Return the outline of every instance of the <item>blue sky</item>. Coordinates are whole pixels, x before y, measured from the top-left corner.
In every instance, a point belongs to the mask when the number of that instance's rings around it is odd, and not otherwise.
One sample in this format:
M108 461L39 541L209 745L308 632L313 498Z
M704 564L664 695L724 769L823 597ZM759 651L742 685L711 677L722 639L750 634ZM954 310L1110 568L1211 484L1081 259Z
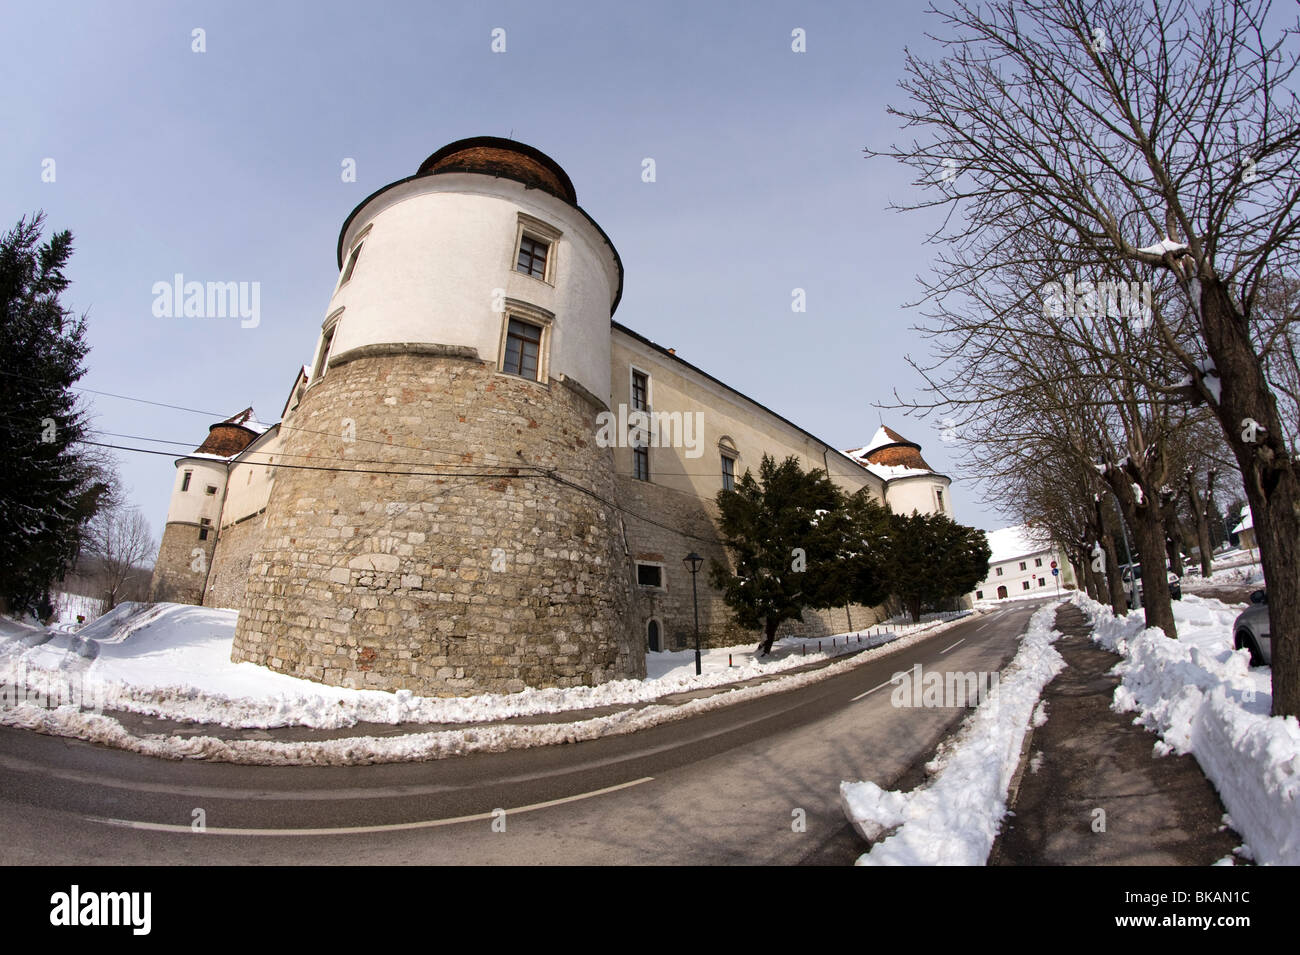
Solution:
M933 467L953 472L937 421L910 419L872 404L917 393L918 379L902 359L927 351L907 308L930 256L923 215L890 213L886 204L916 198L905 169L861 153L903 137L884 107L899 102L904 48L930 49L924 30L937 26L918 4L834 3L119 3L10 4L0 44L6 229L24 213L45 209L49 226L75 234L68 305L88 314L92 350L84 387L229 415L252 403L262 420L275 421L298 366L308 361L337 275L335 244L344 217L371 191L414 172L422 159L447 142L474 135L512 136L553 156L572 177L580 202L611 236L625 263L627 284L616 318L842 449L864 444L883 420L920 444ZM238 319L157 318L151 286L180 272L191 280L260 282L261 314L257 328L241 328ZM206 435L207 416L89 395L99 430L195 443ZM170 458L123 453L119 460L131 496L160 535L174 473ZM965 480L953 485L958 520L988 529L1007 523L979 502L979 485ZM793 288L806 289L807 313L791 313ZM794 28L806 30L807 53L790 50ZM356 159L357 182L341 181L343 159ZM505 29L506 53L490 50L494 28ZM645 157L656 160L656 182L641 181ZM206 53L192 52L193 29L205 30ZM55 160L55 182L41 181L45 159Z

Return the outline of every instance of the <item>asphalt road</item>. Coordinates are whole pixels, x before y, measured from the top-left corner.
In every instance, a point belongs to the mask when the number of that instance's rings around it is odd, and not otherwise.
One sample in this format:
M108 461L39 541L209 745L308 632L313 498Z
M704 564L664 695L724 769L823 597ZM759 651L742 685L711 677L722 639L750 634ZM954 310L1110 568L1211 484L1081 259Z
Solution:
M261 767L157 760L81 742L0 727L0 863L9 864L849 864L864 848L839 809L839 781L870 779L885 787L916 785L921 765L965 714L964 709L894 707L890 677L919 663L927 671L991 672L1007 664L1037 602L1017 602L826 680L625 736L574 744L416 763L347 767ZM200 813L206 831L191 826Z

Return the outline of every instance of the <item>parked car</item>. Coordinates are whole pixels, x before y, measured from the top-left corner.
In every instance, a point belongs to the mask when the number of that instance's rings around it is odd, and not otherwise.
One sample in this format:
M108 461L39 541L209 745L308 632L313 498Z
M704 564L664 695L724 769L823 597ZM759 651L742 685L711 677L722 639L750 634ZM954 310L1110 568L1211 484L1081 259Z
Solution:
M1253 605L1239 615L1234 624L1234 646L1238 649L1244 648L1250 650L1251 666L1271 666L1271 649L1270 622L1266 589L1252 592L1250 599Z
M1143 597L1140 565L1125 564L1122 568L1122 577L1126 592L1132 595L1132 609L1136 609L1143 605ZM1170 570L1167 574L1167 580L1171 598L1177 600L1181 600L1181 578ZM1138 582L1135 588L1131 586L1134 576Z

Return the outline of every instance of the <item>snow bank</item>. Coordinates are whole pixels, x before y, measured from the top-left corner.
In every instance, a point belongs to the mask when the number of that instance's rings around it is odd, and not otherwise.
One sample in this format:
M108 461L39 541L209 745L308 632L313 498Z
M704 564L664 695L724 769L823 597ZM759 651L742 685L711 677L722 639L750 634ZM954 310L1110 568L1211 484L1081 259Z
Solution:
M933 775L928 784L911 792L887 791L869 781L840 783L841 804L849 820L863 837L872 842L890 830L896 830L857 860L858 865L984 865L1006 813L1006 795L1019 762L1025 734L1032 720L1040 717L1036 710L1042 689L1065 666L1063 659L1051 645L1061 634L1051 628L1059 603L1052 603L1033 614L1019 650L992 693L965 722L950 744L926 767Z
M926 632L950 618L942 617L849 641L842 635L815 640L781 639L769 657L758 657L752 644L704 651L704 674L695 676L693 651L648 654L651 679L613 681L595 686L529 689L513 694L487 694L457 698L427 698L404 691L393 692L336 687L282 674L248 662L234 663L230 658L237 612L169 603L125 603L73 634L27 628L15 631L12 640L0 629L0 685L46 684L51 673L76 681L76 696L97 701L95 711L107 708L176 720L263 729L297 725L320 729L339 729L360 723L472 723L598 707L647 703L667 694L717 687L834 658L848 652L892 643L903 635Z
M1257 861L1268 864L1300 864L1300 725L1294 717L1271 717L1271 671L1267 668L1249 668L1249 651L1232 649L1232 625L1241 608L1190 595L1173 603L1179 639L1170 639L1158 628L1147 628L1141 611L1116 619L1108 607L1079 594L1074 598L1093 624L1093 640L1124 657L1114 672L1122 678L1111 707L1118 712L1136 712L1135 722L1160 734L1155 753L1192 753L1213 785Z
M209 736L187 737L131 734L114 718L68 706L47 708L25 703L0 709L0 725L15 726L53 735L76 738L155 757L177 759L203 759L253 765L299 765L334 766L430 760L478 752L492 752L590 740L605 736L626 734L773 693L787 691L832 678L866 662L911 645L957 623L946 621L920 628L889 643L822 668L673 705L654 705L568 723L492 725L382 737L367 736L311 741L226 740Z

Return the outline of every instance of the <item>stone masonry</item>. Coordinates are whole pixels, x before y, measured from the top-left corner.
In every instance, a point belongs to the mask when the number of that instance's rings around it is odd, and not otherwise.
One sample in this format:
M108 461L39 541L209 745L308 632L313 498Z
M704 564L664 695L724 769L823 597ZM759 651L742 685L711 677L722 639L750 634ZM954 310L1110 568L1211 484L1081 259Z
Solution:
M174 522L165 526L150 585L149 600L193 604L201 604L208 573L213 559L216 541L215 528L209 530L208 539L204 541L199 540L200 528L198 524Z
M448 696L517 691L527 686L568 686L644 676L643 641L629 618L632 584L614 509L597 498L616 499L611 454L593 441L600 404L580 387L554 381L549 385L495 372L468 349L431 345L370 346L332 359L327 374L309 389L286 425L285 460L332 470L286 468L278 473L267 508L263 542L252 558L231 657L325 683Z

